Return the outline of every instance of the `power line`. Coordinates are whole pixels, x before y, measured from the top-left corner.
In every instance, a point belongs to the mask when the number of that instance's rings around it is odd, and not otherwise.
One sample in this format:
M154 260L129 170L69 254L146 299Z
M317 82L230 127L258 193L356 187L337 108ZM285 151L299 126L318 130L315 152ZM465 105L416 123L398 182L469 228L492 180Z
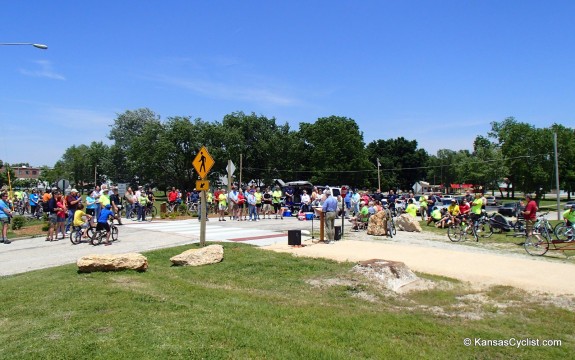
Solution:
M320 172L325 173L365 173L374 172L378 169L350 170L308 170L286 169L278 169L276 168L272 169L266 168L244 167L245 170L259 171L282 172L314 173ZM522 159L534 158L542 156L548 156L545 154L540 154L536 155L525 155L514 157L500 159L482 160L469 160L472 164L490 163L504 161L509 161L513 160ZM428 166L414 167L392 168L380 169L380 171L393 171L416 170L429 169L445 167L449 167L456 164L446 164L444 165L434 165Z

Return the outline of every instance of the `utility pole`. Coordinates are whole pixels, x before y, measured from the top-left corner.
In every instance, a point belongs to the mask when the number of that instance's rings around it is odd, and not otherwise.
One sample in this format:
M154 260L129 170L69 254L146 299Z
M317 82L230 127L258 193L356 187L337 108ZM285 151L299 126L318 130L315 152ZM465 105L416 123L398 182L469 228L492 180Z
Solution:
M561 215L560 206L560 183L559 179L558 162L558 157L557 136L557 132L555 132L554 135L554 146L555 164L556 186L556 193L557 215L557 220L561 220L561 218L560 213Z

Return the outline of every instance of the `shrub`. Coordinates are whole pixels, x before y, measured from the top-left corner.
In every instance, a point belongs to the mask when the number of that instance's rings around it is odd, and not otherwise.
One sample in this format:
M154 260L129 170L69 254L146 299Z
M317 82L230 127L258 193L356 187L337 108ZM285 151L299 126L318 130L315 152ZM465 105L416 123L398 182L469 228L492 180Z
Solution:
M44 232L49 230L50 226L50 224L48 223L44 223L42 227L42 231L44 231Z
M26 220L23 216L22 216L15 216L12 220L12 230L16 230L20 229L25 226Z

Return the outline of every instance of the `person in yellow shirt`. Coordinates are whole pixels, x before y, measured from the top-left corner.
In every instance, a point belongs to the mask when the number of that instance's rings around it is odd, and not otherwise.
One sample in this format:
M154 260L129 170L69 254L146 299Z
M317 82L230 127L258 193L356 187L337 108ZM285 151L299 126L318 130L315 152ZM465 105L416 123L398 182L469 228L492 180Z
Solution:
M73 225L74 227L78 227L82 229L82 238L87 238L87 231L90 226L90 222L91 216L87 214L83 211L84 207L82 203L78 203L77 207L74 213Z
M480 218L482 210L483 202L481 198L482 195L480 193L476 193L474 199L471 204L470 217L472 221L473 222L477 221Z
M225 218L225 212L227 209L227 200L228 196L227 196L225 188L222 190L218 196L218 205L219 217L219 221L226 221Z
M417 218L417 207L414 203L413 199L409 199L408 204L405 210L405 212L412 216L412 217Z
M259 221L262 210L262 199L263 195L261 191L260 187L257 187L254 194L256 200L256 204L257 218Z
M428 204L427 197L424 195L423 195L419 197L420 210L420 214L422 219L422 221L426 221L428 209Z
M460 209L458 204L456 200L453 200L448 207L447 210L450 217L448 224L452 223L456 224L460 221L459 217L460 213Z

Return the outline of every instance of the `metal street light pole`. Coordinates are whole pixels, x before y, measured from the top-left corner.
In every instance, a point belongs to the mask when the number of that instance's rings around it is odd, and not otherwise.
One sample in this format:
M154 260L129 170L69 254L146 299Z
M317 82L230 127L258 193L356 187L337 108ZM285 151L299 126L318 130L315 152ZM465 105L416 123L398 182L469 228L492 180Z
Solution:
M35 47L41 49L45 50L48 49L48 46L43 44L31 43L0 43L0 45L10 46L19 45L27 45Z

